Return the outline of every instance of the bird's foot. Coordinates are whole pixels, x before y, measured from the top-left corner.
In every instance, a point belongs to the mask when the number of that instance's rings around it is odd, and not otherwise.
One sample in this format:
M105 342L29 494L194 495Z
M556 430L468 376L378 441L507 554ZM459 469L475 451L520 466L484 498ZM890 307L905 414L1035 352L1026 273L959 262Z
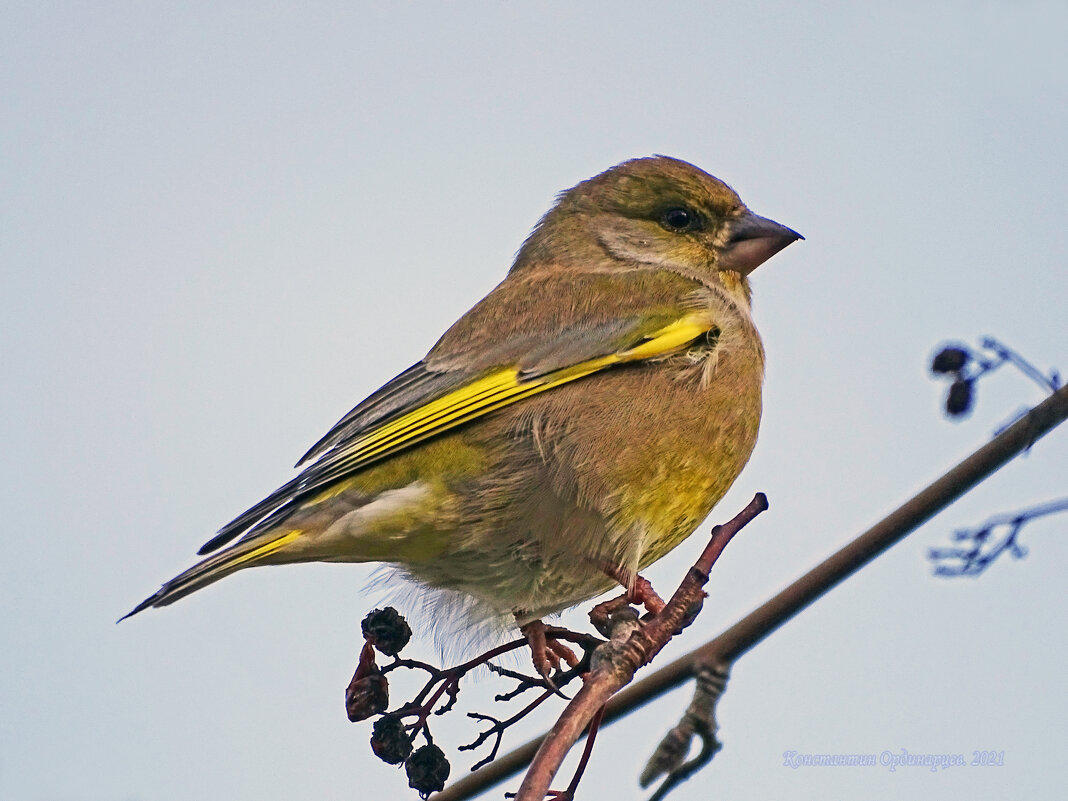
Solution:
M633 580L625 593L595 606L589 613L590 621L598 631L606 636L610 636L612 616L621 610L633 604L643 606L647 612L646 618L659 613L666 606L665 602L656 592L648 580L638 574ZM629 585L620 569L609 567L604 571L625 586Z
M520 631L526 638L531 651L532 660L536 671L555 690L555 686L551 678L553 672L560 669L562 663L573 668L580 663L580 659L567 645L551 636L553 628L547 626L539 619L520 626Z
M627 594L628 602L643 606L651 614L656 615L662 611L666 603L654 589L649 581L638 574Z

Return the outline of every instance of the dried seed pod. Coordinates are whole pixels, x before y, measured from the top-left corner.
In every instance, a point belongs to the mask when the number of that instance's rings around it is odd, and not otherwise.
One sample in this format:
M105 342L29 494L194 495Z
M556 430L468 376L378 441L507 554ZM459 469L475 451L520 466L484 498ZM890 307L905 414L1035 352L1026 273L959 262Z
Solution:
M348 717L351 722L361 721L383 712L387 709L389 704L388 683L386 678L377 667L371 667L365 675L351 683L346 693L346 709Z
M370 743L373 753L388 764L398 764L404 761L411 755L413 747L400 719L394 715L385 715L374 723Z
M416 751L408 759L405 765L410 787L414 788L424 800L433 792L437 792L442 790L450 773L451 767L440 748L432 744L427 744Z
M945 374L958 372L964 368L971 358L970 354L964 349L960 347L946 347L933 357L931 368L932 372L940 374Z
M380 610L376 609L371 612L363 619L361 626L364 638L382 653L388 656L396 656L407 644L410 640L412 632L405 619L392 606Z
M974 398L972 381L968 379L957 379L951 384L945 405L946 413L951 416L962 416L971 410Z

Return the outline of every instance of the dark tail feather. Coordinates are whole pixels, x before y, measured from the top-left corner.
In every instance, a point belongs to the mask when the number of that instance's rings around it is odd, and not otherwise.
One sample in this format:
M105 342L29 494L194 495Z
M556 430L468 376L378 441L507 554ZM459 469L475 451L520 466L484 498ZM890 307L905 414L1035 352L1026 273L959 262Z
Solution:
M291 530L240 542L222 552L203 560L164 584L156 593L144 600L117 622L124 620L148 608L166 606L241 569L254 565L259 559L278 550L301 534L300 530Z

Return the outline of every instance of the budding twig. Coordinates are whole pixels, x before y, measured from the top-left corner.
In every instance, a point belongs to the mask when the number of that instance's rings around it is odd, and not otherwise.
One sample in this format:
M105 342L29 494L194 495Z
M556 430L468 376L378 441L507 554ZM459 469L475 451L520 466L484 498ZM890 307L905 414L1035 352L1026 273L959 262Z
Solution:
M970 545L947 548L930 548L927 557L935 563L934 574L945 577L975 576L985 571L998 557L1007 552L1018 559L1027 555L1027 548L1019 543L1019 534L1026 523L1043 516L1068 511L1068 498L1007 514L992 517L976 529L961 529L953 532L952 539L957 542L966 542ZM1000 530L1005 530L1005 536L999 539L993 535Z

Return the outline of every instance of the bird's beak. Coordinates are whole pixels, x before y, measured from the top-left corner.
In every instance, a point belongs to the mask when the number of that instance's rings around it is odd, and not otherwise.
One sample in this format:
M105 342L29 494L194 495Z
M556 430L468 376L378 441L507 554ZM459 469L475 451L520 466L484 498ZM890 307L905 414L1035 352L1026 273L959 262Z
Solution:
M718 265L719 270L728 270L747 275L778 252L793 242L805 238L796 232L772 220L759 216L747 211L745 215L732 222L729 238L719 258Z

